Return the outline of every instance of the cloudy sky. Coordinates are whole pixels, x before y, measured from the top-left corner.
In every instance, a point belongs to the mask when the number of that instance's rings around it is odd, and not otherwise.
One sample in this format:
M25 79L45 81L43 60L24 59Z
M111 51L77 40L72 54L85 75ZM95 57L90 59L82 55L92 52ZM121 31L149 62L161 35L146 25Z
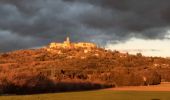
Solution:
M170 50L168 46L170 42L170 0L0 0L0 52L4 52L13 50L40 47L54 41L60 42L64 40L66 36L70 36L72 41L83 41L94 42L102 46L112 49L119 49L123 51L142 51L145 55L164 56L170 56L170 52L167 51Z

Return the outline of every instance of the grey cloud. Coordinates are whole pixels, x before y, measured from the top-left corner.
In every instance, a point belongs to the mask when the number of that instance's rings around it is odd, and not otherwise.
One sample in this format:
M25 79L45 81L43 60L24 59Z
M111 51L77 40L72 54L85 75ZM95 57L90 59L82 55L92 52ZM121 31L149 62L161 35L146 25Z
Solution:
M151 39L161 38L166 34L162 32L164 31L165 27L169 27L169 23L170 17L169 18L170 12L170 1L168 0L68 0L66 1L75 2L84 2L95 5L95 7L101 8L93 12L93 10L86 14L88 16L83 16L83 22L86 26L91 28L91 27L105 30L106 34L111 35L115 34L119 37L121 38L118 39L125 39L121 37L128 38L131 33L135 33L134 36L138 36L145 37ZM108 32L109 28L111 31Z
M170 25L170 0L0 0L0 30L4 31L10 32L10 37L15 39L20 38L18 39L26 43L29 45L24 45L19 42L16 43L19 47L4 47L3 43L7 42L12 45L13 40L9 39L9 41L3 39L0 40L0 46L5 50L10 50L24 48L28 48L33 46L37 46L45 44L51 41L62 41L66 36L70 36L73 41L92 41L101 44L103 44L108 41L125 41L132 36L138 37L146 39L163 39L166 34L166 32ZM28 41L24 41L28 36L33 43ZM0 36L2 39L2 31L0 31Z
M41 45L43 45L42 42L44 42L40 39L36 39L31 37L23 37L16 34L11 33L10 31L6 31L0 30L0 41L1 39L0 46L0 52L10 51L10 50L25 49L37 47L37 45L43 46Z

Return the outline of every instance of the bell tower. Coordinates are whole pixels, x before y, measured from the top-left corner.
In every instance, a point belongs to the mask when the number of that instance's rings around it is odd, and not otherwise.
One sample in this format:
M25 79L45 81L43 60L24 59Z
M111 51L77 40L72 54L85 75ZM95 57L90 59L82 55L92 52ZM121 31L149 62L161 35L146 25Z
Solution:
M70 38L68 36L66 39L66 42L70 44Z
M64 44L66 47L70 47L71 45L70 38L68 37L67 37L65 42L64 40Z

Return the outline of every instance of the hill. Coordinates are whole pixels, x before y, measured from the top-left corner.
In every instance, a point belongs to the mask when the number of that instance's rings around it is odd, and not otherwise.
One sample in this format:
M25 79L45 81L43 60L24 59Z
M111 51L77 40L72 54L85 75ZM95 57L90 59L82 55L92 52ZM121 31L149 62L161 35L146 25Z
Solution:
M5 53L0 54L0 93L22 94L35 93L58 92L62 91L83 90L96 89L103 88L121 86L128 86L151 85L155 85L160 84L161 81L166 81L167 83L170 79L168 76L170 72L170 59L161 58L157 57L146 57L142 56L139 52L137 55L124 54L117 51L112 51L103 49L96 46L86 46L88 45L81 46L84 44L89 44L87 43L82 43L82 45L80 46L76 46L68 41L64 42L65 46L57 46L51 46L51 45L41 48L37 49L21 50Z

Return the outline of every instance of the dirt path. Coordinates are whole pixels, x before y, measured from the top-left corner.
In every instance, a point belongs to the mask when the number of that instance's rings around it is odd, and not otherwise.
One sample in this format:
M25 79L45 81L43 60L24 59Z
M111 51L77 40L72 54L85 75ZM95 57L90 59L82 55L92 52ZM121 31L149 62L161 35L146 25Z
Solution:
M124 87L112 88L108 90L121 91L169 91L170 93L170 82L168 83L161 83L160 85L150 86L130 86Z

